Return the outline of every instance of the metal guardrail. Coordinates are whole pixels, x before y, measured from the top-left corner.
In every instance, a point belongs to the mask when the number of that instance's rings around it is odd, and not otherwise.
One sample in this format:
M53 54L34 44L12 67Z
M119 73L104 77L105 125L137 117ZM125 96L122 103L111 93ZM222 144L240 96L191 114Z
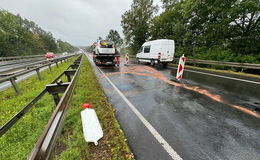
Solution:
M25 64L17 67L13 67L10 69L5 70L1 71L0 72L0 76L4 76L6 74L12 74L12 72L22 69L26 69L36 65L37 65L41 64L40 65L54 62L53 60L49 60L51 61L44 59L46 60L36 61L32 62L34 63ZM54 61L59 61L59 59L58 59Z
M187 58L186 62L185 63L203 64L216 65L222 66L233 67L245 68L256 69L260 69L260 64L245 63L229 62L217 61L205 60L189 59ZM174 61L179 61L179 59L174 59Z
M22 59L33 58L42 57L45 55L31 55L29 56L16 56L4 57L0 57L0 61L6 61L13 60Z
M29 158L31 160L44 160L49 158L53 147L57 139L57 137L60 132L65 118L65 114L67 109L74 90L76 86L77 81L80 71L80 69L82 61L82 55L78 60L73 63L78 66L76 70L75 70L73 78L69 84L68 85L61 99L58 103L56 108L51 117L40 138L33 149ZM57 94L57 92L59 92L64 89L64 87L58 88L59 84L55 86L49 86L51 87L46 89L53 94ZM55 100L56 102L57 104L57 100ZM66 72L63 73L66 74Z
M7 81L10 81L13 87L17 94L21 93L16 83L16 77L26 74L33 71L36 71L37 75L39 80L42 80L42 78L40 74L40 68L47 67L48 65L51 72L51 65L55 63L58 68L58 62L61 62L66 60L72 57L77 55L70 55L68 56L57 58L53 60L46 60L33 63L32 63L28 65L21 66L14 68L11 69L7 71L3 71L5 72L9 72L20 69L24 69L24 68L26 69L19 72L9 74L1 75L0 76L0 83ZM42 64L39 66L33 66L35 65L39 65L37 64Z
M247 68L254 69L260 69L260 64L246 63L231 62L215 61L209 60L205 60L191 59L187 58L185 63L203 64L215 65L231 67ZM178 62L179 60L179 58L174 58L174 62ZM131 55L130 58L135 58L135 56L133 55Z
M29 111L31 107L33 107L36 102L44 96L47 92L53 96L54 101L56 105L56 108L50 118L43 132L31 153L29 159L32 160L37 160L48 159L51 153L53 147L56 141L57 137L60 132L65 116L66 111L72 96L80 73L80 69L82 61L82 55L72 64L49 85L46 85L46 88L38 95L26 106L20 111L11 119L3 126L0 129L0 137L6 132L22 117ZM68 81L64 83L58 80L64 75L68 76L67 77ZM59 93L64 93L60 100ZM71 75L73 77L71 80Z
M44 57L37 57L33 58L30 58L17 60L11 61L0 61L0 68L7 67L9 66L22 64L38 61L47 59Z
M35 61L32 63L25 64L20 66L14 67L12 67L11 69L3 70L5 71L0 71L0 76L6 73L8 73L21 69L27 69L35 65L51 63L54 63L64 60L73 56L76 56L74 55L70 55L66 56L53 59L51 59L47 60L47 59Z

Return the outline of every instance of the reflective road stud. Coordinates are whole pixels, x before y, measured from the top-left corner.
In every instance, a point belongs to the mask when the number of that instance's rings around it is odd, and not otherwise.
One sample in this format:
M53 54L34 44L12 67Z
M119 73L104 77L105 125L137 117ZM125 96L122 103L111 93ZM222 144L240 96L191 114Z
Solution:
M83 104L82 107L85 108L81 113L82 122L84 138L85 138L86 142L94 142L95 145L98 145L98 140L103 137L103 132L97 116L95 110L90 108L90 104Z
M184 56L184 53L181 58L180 56L178 68L177 72L176 79L179 80L181 79L183 75L184 67L186 59Z

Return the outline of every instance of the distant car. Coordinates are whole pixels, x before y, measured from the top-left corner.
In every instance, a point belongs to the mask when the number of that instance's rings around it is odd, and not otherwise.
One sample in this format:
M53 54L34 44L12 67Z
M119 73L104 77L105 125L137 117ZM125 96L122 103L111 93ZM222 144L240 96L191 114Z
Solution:
M56 57L56 55L54 53L50 52L49 52L45 54L45 58L48 59L52 59Z
M62 55L67 55L68 53L67 52L63 52Z

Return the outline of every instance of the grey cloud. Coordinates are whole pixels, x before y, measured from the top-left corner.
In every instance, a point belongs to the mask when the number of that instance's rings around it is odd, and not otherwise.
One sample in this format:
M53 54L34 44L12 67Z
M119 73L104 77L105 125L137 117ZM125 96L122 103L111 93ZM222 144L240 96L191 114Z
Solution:
M108 33L110 29L116 29L123 37L122 30L120 23L121 16L125 11L129 9L132 2L132 0L0 0L0 7L9 11L15 14L19 13L21 16L33 21L43 28L44 30L49 31L53 34L56 39L61 39L70 43L74 45L79 45L83 46L90 45L94 41L100 36L105 37Z

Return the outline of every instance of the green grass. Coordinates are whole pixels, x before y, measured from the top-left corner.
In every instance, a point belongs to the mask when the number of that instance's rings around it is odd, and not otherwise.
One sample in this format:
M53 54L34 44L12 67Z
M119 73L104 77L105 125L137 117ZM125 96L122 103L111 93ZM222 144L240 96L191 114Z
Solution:
M63 128L62 133L58 141L53 159L58 160L84 159L95 160L106 159L104 160L115 159L125 159L129 160L133 159L133 155L130 151L126 142L126 139L114 115L114 110L111 105L108 101L89 62L84 55L84 60L82 65L78 82L71 102L69 107ZM95 109L104 132L104 137L100 140L97 147L90 143L85 142L83 135L80 112L82 111L81 105L86 102L90 103L93 109Z
M44 97L35 104L30 111L26 114L8 131L0 138L0 160L12 160L27 159L27 158L42 132L50 117L55 106L52 96L47 93ZM68 67L75 59L75 57L67 62L60 64L58 69L56 66L52 67L52 73L48 70L41 72L43 79L42 81L39 81L37 75L35 75L26 80L19 83L18 84L21 94L17 95L12 87L4 91L0 91L0 124L1 126L7 122L11 118L26 105L37 95L45 88L45 85L50 83Z

